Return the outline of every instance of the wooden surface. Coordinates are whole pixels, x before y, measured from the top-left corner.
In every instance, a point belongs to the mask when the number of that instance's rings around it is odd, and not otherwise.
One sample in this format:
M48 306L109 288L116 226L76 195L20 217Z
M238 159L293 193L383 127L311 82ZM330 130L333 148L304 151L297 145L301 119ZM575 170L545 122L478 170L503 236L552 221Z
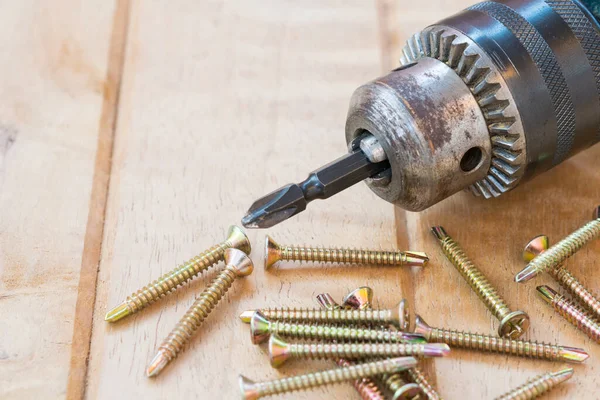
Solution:
M268 232L280 243L426 250L432 258L431 265L422 270L325 267L287 263L266 274L262 268L264 231L249 231L256 268L254 274L234 286L181 355L156 379L147 379L143 372L161 341L216 272L214 268L168 298L113 326L102 320L106 310L149 281L224 238L228 225L237 223L254 198L288 182L305 178L306 172L344 152L343 128L349 96L358 85L394 67L402 42L415 31L472 3L464 0L409 3L404 0L362 1L191 1L68 1L53 2L51 10L33 1L11 2L1 16L2 74L0 80L0 350L0 398L237 398L237 374L260 380L328 367L326 362L291 363L278 371L269 368L264 348L250 345L248 328L236 318L243 309L265 306L316 306L314 295L326 291L339 298L358 285L372 286L378 305L388 308L404 296L430 324L494 334L497 323L442 255L428 231L431 225L444 225L514 307L527 311L533 320L529 338L586 348L593 356L568 383L547 398L597 398L600 349L554 313L535 295L535 284L548 281L545 277L523 286L513 283L513 275L523 267L519 254L530 237L545 232L555 241L586 221L600 198L600 148L592 149L497 200L483 201L462 193L420 214L405 213L378 199L362 184L318 205ZM455 350L450 357L425 366L445 398L491 398L539 373L560 368L559 364ZM597 242L584 250L569 264L573 272L595 290L599 275L594 258L600 248ZM289 395L287 399L358 398L348 384Z

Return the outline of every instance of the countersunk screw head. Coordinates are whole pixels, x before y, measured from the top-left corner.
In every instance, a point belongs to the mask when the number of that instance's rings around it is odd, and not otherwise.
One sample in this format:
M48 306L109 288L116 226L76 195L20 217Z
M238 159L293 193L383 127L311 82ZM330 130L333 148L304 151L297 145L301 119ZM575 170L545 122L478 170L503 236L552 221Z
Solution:
M264 269L267 270L272 266L276 264L281 258L281 246L277 243L268 235L267 235L265 239L264 264Z
M402 299L398 304L396 309L398 313L396 317L398 322L398 329L402 331L409 331L410 327L410 315L409 310L406 299Z
M228 236L226 241L232 245L230 246L241 250L247 254L250 254L251 250L251 245L249 240L247 236L242 229L237 226L231 225L228 231Z
M420 315L416 314L415 317L415 327L414 332L420 334L422 334L428 340L432 330L432 327L428 325Z
M344 297L342 307L362 310L363 309L367 309L372 307L373 291L370 287L365 286L357 288Z
M249 275L253 272L253 265L252 260L248 257L246 253L236 248L230 248L225 251L224 257L226 264L234 267L236 273L238 277L241 277Z
M415 383L410 383L403 386L395 392L392 398L394 400L408 400L419 399L423 392L419 385Z
M240 375L238 379L238 383L241 391L243 400L255 400L259 398L259 395L255 382L249 379L242 375Z
M531 240L526 246L523 253L523 258L525 262L530 262L537 256L545 251L549 248L549 240L548 236L544 235L539 235Z
M250 325L251 339L253 344L259 344L264 342L268 339L270 335L269 331L270 321L259 311L255 311L250 321Z
M597 206L594 211L593 214L593 219L600 219L600 206Z
M289 347L290 349L290 344L286 342L277 335L273 334L269 339L269 343L268 345L269 351L269 355L270 363L272 367L277 368L280 366L289 358L290 354Z
M501 321L498 330L498 332L501 337L505 337L513 339L516 339L522 336L524 332L528 330L530 323L529 316L525 312L521 311L514 311L505 316Z

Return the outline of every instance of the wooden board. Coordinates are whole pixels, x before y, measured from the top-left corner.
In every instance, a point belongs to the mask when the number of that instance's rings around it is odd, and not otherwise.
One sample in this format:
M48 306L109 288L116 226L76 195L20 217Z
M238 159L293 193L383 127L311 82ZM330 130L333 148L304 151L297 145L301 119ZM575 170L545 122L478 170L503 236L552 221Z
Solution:
M389 308L404 296L430 324L494 334L497 323L444 257L428 230L433 225L444 225L501 291L510 305L528 311L533 321L529 338L587 348L593 356L572 380L547 398L595 398L600 350L536 298L535 284L551 282L544 277L525 285L513 284L513 277L523 266L520 256L523 245L536 234L546 233L556 240L584 223L599 200L600 148L590 150L498 200L483 201L461 193L422 213L406 213L380 200L361 184L268 231L280 243L426 250L433 260L425 270L358 268L285 264L267 273L262 268L264 231L249 231L256 268L253 275L235 284L181 355L156 379L146 379L144 372L157 347L216 272L215 268L141 313L112 325L103 320L105 312L141 286L224 238L228 225L237 223L251 202L265 192L305 177L308 171L345 152L343 129L349 96L357 86L395 67L402 44L410 34L471 4L465 0L431 0L413 5L401 0L362 1L182 1L176 3L120 0L114 4L62 2L51 12L41 12L35 2L23 2L2 15L5 79L0 79L0 116L8 121L0 133L0 309L6 317L0 321L0 398L26 398L238 398L237 376L241 373L257 381L330 367L328 362L291 363L276 371L269 367L265 348L251 345L247 326L236 319L241 310L264 306L316 306L314 295L326 291L339 298L360 284L374 288L376 305ZM542 372L558 369L559 364L455 350L450 357L424 366L444 398L492 398ZM599 276L594 259L600 247L596 242L570 263L573 272L595 290ZM339 386L280 397L286 399L358 399L350 385ZM66 54L81 56L93 69L41 55L58 53L67 37ZM21 25L38 27L31 35L10 35ZM93 91L96 81L104 89Z
M0 316L0 397L4 399L45 398L63 398L67 388L74 333L77 329L75 314L84 248L96 239L89 233L88 214L95 203L92 194L94 185L95 158L99 148L99 127L110 83L107 77L108 55L113 18L113 3L105 1L79 1L73 0L48 3L32 1L4 2L0 19L0 173Z

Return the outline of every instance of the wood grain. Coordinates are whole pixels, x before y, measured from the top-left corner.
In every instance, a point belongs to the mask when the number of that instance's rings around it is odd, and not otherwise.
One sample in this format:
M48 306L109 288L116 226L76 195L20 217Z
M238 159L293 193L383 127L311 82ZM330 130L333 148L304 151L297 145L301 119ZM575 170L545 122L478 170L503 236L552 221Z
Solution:
M4 399L55 398L65 397L68 378L72 339L76 327L75 312L95 163L94 159L98 148L98 126L107 85L108 46L112 25L113 9L110 1L73 1L46 2L34 1L4 2L0 19L0 231L0 361L0 397Z
M146 379L144 371L154 352L193 300L215 274L214 270L139 314L111 326L101 319L107 308L116 305L132 291L223 238L228 224L237 223L253 199L287 182L303 179L308 171L345 152L344 124L349 96L359 84L380 74L376 7L371 2L311 1L273 1L260 2L180 2L178 8L162 3L133 2L120 106L92 342L87 394L89 398L137 397L160 398L238 398L237 374L260 380L332 365L328 363L291 364L278 372L269 367L264 349L251 345L248 328L236 318L242 310L259 306L316 306L314 295L327 290L339 298L348 290L365 283L375 287L380 304L390 307L402 297L398 289L401 271L394 269L350 268L286 265L266 274L261 267L263 232L250 232L256 269L251 277L236 283L187 348L156 380ZM310 211L268 232L283 243L364 246L393 248L395 244L393 207L378 201L363 185L312 207ZM284 398L304 399L317 398L348 399L355 395L349 384L334 388L290 395Z

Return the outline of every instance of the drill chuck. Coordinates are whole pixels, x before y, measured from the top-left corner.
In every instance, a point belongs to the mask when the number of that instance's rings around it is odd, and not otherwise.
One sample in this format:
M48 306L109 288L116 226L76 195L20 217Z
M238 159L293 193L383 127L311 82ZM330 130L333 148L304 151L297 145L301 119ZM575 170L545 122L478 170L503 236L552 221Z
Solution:
M306 181L286 186L256 201L241 222L247 227L264 228L276 224L304 210L308 202L329 197L364 179L372 190L383 199L411 211L421 211L464 189L487 199L497 197L600 141L600 23L600 5L590 0L584 0L589 8L577 0L496 0L482 2L426 28L410 38L403 50L399 68L358 88L351 97L345 132L350 154L313 172Z
M600 27L592 14L578 1L532 0L499 0L479 3L460 13L436 23L411 37L402 52L401 67L358 88L352 96L346 126L347 142L367 132L373 135L384 149L391 167L391 173L386 180L370 179L366 182L379 197L412 211L422 210L467 187L474 194L488 198L497 197L563 161L600 140Z

